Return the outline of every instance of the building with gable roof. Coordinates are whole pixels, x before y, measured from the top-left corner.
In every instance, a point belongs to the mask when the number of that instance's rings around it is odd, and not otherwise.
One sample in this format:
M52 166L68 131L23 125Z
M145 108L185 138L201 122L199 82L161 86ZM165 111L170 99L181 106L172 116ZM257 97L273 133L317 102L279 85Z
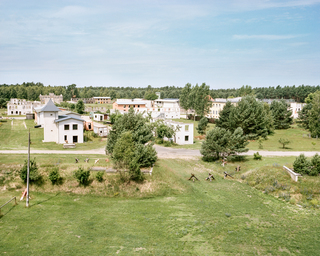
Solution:
M62 112L55 105L50 98L47 104L40 108L36 108L36 120L37 124L44 128L44 138L43 142L55 142L59 144L70 143L83 143L83 136L84 120L80 118L78 114L71 112Z

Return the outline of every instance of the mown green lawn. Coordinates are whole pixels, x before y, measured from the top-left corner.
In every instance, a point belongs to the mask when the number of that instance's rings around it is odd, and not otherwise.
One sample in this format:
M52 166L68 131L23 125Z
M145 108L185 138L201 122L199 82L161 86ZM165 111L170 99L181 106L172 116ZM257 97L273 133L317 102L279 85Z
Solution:
M109 103L111 104L104 103L106 104L85 104L86 107L105 107L107 109L112 109L113 108L113 104Z
M30 128L31 145L31 149L40 149L63 150L71 150L69 149L63 149L63 144L57 144L53 142L41 142L44 138L43 132L43 128L34 128L35 124L33 120L8 119L7 122L2 122L0 126L0 150L7 150L16 149L18 150L27 149L28 145L28 134ZM106 143L106 139L96 138L91 139L93 140L82 143L78 143L75 150L87 150L101 148L105 147Z
M154 169L153 179L168 185L167 189L162 188L163 193L156 195L151 192L149 196L139 197L110 197L61 193L31 193L31 206L28 210L21 202L16 207L8 206L2 211L4 215L0 220L0 253L7 255L174 255L318 255L320 248L320 218L318 210L301 208L250 187L245 182L241 183L232 179L223 179L221 166L214 163L202 163L198 161L174 160L160 160ZM0 191L0 205L13 196L19 196L21 191ZM204 180L209 170L213 172L217 181L209 182ZM201 180L194 182L188 180L191 171ZM256 162L248 161L243 163L243 167L252 168ZM265 160L280 162L285 160L277 160ZM263 164L257 162L256 166Z

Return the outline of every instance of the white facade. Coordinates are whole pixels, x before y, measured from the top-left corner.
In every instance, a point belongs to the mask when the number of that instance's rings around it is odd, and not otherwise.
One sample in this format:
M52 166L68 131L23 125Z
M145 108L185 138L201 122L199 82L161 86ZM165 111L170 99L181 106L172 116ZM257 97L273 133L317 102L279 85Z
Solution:
M94 113L93 116L93 120L96 121L104 121L104 114Z
M294 102L290 102L290 109L292 112L292 116L294 119L298 118L298 112L302 110L302 108L307 104L305 103L300 103Z
M148 109L148 112L151 112L151 116L154 118L176 119L180 119L180 112L179 99L159 99L155 100L152 107Z
M94 133L98 134L100 137L104 137L108 135L109 133L109 127L107 125L103 125L99 123L93 123L93 129Z
M72 117L68 117L70 118L54 120L57 126L58 135L57 133L57 141L55 141L59 144L70 143L83 143L83 121L76 119Z
M41 105L42 104L38 101L27 101L24 99L20 99L12 98L7 104L7 115L25 115L28 113L33 113L35 108Z
M54 103L61 104L59 103L63 102L63 96L62 94L58 95L56 95L53 93L49 93L49 95L41 95L40 93L39 98L41 102L41 104L46 104L51 99Z
M43 142L55 142L59 144L70 143L83 143L83 136L84 120L80 118L78 114L70 112L63 115L59 115L60 111L54 104L50 99L47 104L40 109L37 109L37 122L43 126L44 130L44 137Z
M177 129L178 126L179 128L178 132L177 130L175 136L172 138L174 142L180 145L194 144L194 127L193 123L186 123L171 121L165 121L166 124L174 127L174 129Z

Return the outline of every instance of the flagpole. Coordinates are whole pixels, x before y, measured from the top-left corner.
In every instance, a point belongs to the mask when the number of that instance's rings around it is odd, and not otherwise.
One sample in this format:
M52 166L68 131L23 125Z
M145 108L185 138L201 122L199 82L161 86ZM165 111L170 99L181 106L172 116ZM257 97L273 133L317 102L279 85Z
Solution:
M29 132L28 147L28 158L27 173L27 190L26 203L26 207L29 207L29 180L30 164L30 129L29 127Z

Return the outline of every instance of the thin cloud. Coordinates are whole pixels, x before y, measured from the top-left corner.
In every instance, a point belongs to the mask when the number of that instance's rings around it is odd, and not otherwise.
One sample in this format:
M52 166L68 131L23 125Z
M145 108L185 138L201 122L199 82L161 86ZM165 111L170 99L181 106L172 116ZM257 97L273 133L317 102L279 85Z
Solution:
M302 36L300 35L235 35L234 34L233 39L240 40L248 40L252 39L259 40L282 40L296 38Z

